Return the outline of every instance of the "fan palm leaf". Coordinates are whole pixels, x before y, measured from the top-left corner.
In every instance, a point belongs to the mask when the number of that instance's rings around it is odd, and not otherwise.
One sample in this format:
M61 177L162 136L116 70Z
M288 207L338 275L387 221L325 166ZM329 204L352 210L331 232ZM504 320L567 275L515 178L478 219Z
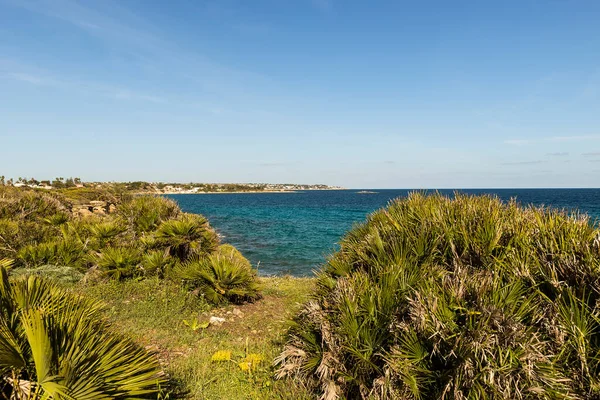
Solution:
M209 256L177 265L173 272L174 277L182 280L192 287L197 289L206 299L215 304L219 304L228 301L236 303L255 300L260 297L256 274L247 259L240 256L231 257L225 254L216 253Z
M155 356L121 335L113 333L101 314L101 304L75 295L49 281L34 276L10 281L5 268L0 267L0 373L7 385L2 391L17 399L68 399L81 400L104 399L140 399L156 397L160 386L165 380Z
M171 255L178 257L180 261L185 261L193 254L205 255L215 251L218 245L218 238L215 233L210 227L206 218L199 215L193 215L187 214L178 219L169 220L162 223L158 228L155 235L157 242L168 248Z

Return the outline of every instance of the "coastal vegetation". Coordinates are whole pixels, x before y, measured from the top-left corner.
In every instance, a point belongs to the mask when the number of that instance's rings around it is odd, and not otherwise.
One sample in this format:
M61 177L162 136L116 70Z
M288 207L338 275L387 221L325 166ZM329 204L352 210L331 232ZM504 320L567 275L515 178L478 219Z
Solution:
M504 203L493 197L456 194L454 198L414 193L407 198L395 200L346 235L338 252L331 256L317 278L316 288L311 299L296 316L288 343L278 358L278 377L295 377L310 386L324 399L595 399L600 398L600 232L586 217L543 208L522 208L514 202Z
M103 198L113 201L114 207L100 213L90 213L86 217L72 211L76 208L74 201L81 198L81 191L76 189L77 196L74 200L61 193L0 186L0 258L12 260L16 270L25 269L39 272L41 267L49 273L59 267L72 269L72 275L83 274L86 280L147 278L153 276L177 280L191 287L195 293L217 303L228 301L251 301L259 297L256 275L249 262L236 250L228 245L221 245L217 234L204 217L182 212L174 201L162 197L118 195L114 192L104 193Z
M176 330L189 325L197 331L200 323L199 314L232 304L247 305L262 297L256 273L248 260L230 245L221 244L218 236L203 216L182 213L176 203L166 198L143 195L135 196L115 190L80 188L52 191L0 185L0 258L2 265L0 344L0 392L7 398L153 398L169 396L168 392L194 393L187 385L165 371L164 359L129 337L132 327L120 329L119 321L104 304L116 300L104 295L94 297L94 290L101 288L120 288L130 282L135 286L149 280L156 282L153 293L174 291L186 307L185 319L176 310L160 309L165 314L172 313L170 327ZM262 353L247 353L253 373L265 359ZM218 318L212 325L222 324L225 319ZM206 331L211 321L201 322ZM94 204L92 211L86 210L89 202ZM154 329L145 336L152 338ZM131 293L116 290L126 296ZM193 398L205 398L196 393Z
M74 187L48 190L0 184L0 397L19 399L66 398L315 399L600 399L600 232L586 216L544 208L524 207L489 196L411 194L408 198L395 200L349 232L315 278L258 277L252 265L234 246L223 244L204 216L183 213L174 201L161 197L136 194L118 187Z

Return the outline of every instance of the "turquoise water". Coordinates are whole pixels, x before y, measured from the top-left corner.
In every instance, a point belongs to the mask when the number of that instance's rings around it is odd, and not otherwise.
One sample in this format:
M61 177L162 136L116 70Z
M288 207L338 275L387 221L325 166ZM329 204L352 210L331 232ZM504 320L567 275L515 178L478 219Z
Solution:
M357 190L329 191L310 191L294 193L282 193L173 195L169 196L178 202L184 211L204 214L223 237L223 241L234 245L259 268L259 272L264 275L287 273L298 276L309 275L324 262L326 255L335 250L337 242L354 223L363 221L368 214L384 206L393 198L406 196L411 190L377 190L372 194L359 194ZM585 212L596 218L600 217L600 189L490 189L486 190L461 190L465 192L477 194L492 193L505 200L515 197L523 204L545 205ZM455 190L439 190L451 195Z

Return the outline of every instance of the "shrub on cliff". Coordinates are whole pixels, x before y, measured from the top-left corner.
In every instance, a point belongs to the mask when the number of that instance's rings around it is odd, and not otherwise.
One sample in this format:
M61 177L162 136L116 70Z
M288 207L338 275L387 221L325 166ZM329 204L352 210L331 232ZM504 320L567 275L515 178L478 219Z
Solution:
M586 217L540 208L522 208L513 202L506 204L495 198L458 195L453 199L437 195L412 194L406 199L394 201L348 233L320 273L314 297L297 316L288 343L279 358L279 377L289 376L301 378L328 399L344 398L355 399L600 399L600 233Z

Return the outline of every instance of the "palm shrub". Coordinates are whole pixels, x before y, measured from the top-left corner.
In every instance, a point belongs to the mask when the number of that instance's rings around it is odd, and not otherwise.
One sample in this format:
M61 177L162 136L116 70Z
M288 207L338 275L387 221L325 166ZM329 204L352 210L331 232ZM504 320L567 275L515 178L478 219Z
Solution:
M100 241L104 242L118 235L126 229L118 223L120 222L113 220L104 222L100 222L89 226L89 229L92 235Z
M60 231L57 227L46 224L41 224L36 221L5 218L0 219L0 257L7 258L15 258L20 249L24 246L54 240L56 236L60 235Z
M226 302L239 303L246 301L254 301L260 297L260 293L256 273L252 268L248 260L243 257L236 249L233 253L227 246L225 249L204 257L194 259L185 263L176 265L173 270L173 277L181 280L213 304L221 304Z
M179 206L172 200L157 196L152 196L147 195L143 196L136 196L129 200L124 202L118 206L117 211L118 215L126 220L131 228L138 233L153 231L164 221L177 217L180 213Z
M45 222L50 225L55 226L59 226L68 222L70 218L69 219L69 215L65 212L58 212L46 218L44 218L44 222Z
M67 265L73 267L80 267L82 263L85 254L83 246L80 242L72 240L57 240L44 243L27 245L21 248L17 254L17 260L27 267L31 268L49 264L58 265Z
M187 260L192 254L201 255L212 253L217 247L219 243L219 239L214 231L209 225L207 220L203 216L190 214L186 214L181 217L163 222L158 228L155 234L155 238L158 244L168 248L170 255L176 257L181 261Z
M246 258L243 255L237 248L230 244L222 244L217 247L214 253L226 258L228 258L238 263L247 267L248 268L252 268L250 261Z
M99 222L92 224L90 224L88 228L97 248L101 248L111 243L111 241L127 229L121 224L119 220L113 219L107 221Z
M165 379L155 356L125 337L114 333L100 313L102 307L99 303L74 295L48 280L33 276L14 279L9 281L6 269L0 261L0 378L0 394L6 399L133 399L156 398L160 385L164 383Z
M55 262L58 244L56 242L43 242L45 243L27 245L21 248L17 254L17 258L28 267L33 267Z
M11 258L15 256L18 251L26 242L21 235L18 222L8 218L0 219L0 259L5 258Z
M145 276L157 276L161 278L165 276L175 264L176 260L171 257L168 253L162 250L154 250L150 251L143 255L141 263Z
M320 392L323 398L422 399L600 399L600 231L584 216L543 208L522 208L514 202L504 203L494 197L455 194L454 198L414 193L403 199L395 200L348 233L340 243L340 250L331 256L318 277L314 296L296 316L286 347L277 360L279 377L299 377Z
M106 247L99 253L91 256L92 261L105 276L119 280L130 278L142 275L141 260L141 255L137 249L129 247Z

